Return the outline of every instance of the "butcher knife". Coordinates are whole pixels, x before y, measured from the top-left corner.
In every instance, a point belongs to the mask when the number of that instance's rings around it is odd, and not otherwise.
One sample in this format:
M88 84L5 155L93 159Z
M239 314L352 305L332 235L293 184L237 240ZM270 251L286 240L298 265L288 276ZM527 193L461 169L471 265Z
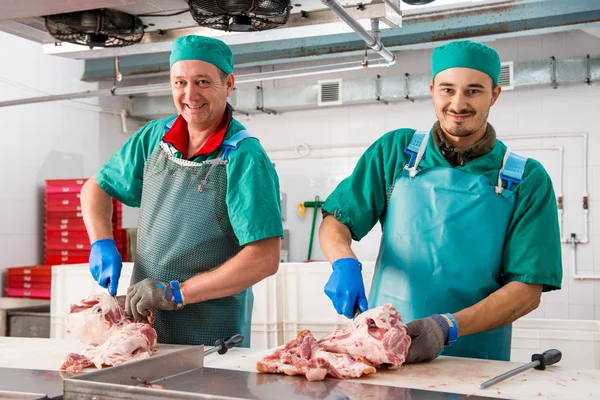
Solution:
M362 313L362 312L359 307L358 303L355 303L354 310L354 315L353 319L355 319L358 315Z
M561 360L562 354L559 350L552 349L540 354L533 354L531 358L532 362L529 363L514 369L482 383L479 388L484 389L489 387L508 378L518 374L531 368L534 368L540 370L545 370L547 366L553 365Z

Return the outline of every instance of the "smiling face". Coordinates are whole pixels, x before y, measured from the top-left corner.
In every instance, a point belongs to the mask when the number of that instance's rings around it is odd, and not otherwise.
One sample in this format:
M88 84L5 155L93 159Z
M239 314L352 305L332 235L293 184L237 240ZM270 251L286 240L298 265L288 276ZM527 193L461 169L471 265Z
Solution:
M470 147L484 136L487 126L487 120L491 106L495 103L501 91L499 86L493 88L493 82L490 76L480 71L468 68L452 68L439 72L435 77L434 81L430 86L436 114L442 129L452 143L461 147Z
M204 129L219 123L223 117L227 104L227 100L234 88L234 78L232 74L226 75L214 65L200 60L181 60L172 65L170 73L171 88L174 102L179 112L187 122L189 126Z

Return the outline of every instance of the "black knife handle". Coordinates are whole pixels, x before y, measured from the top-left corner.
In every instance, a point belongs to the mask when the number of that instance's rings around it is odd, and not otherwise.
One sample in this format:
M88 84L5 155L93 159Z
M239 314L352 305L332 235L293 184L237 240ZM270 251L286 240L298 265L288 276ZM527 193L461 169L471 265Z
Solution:
M237 334L225 340L219 339L215 342L215 346L217 347L221 346L218 352L221 355L226 353L230 348L235 347L243 342L244 337L239 334Z
M532 362L537 360L540 364L534 368L540 370L545 370L547 366L552 365L560 361L562 357L562 353L556 349L551 349L546 351L541 354L532 354Z

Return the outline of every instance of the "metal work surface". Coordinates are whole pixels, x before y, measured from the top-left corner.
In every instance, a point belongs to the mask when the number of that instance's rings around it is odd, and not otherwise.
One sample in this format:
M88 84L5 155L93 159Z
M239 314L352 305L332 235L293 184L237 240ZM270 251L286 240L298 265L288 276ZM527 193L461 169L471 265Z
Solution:
M64 384L64 400L81 399L97 396L103 400L128 398L133 399L274 399L375 399L466 399L467 395L461 395L446 393L360 383L355 380L342 381L329 379L324 381L308 382L304 376L290 376L211 368L203 368L203 345L163 355L65 379ZM163 389L144 387L145 383L160 385ZM483 399L483 397L472 396L468 399Z
M484 397L471 396L439 392L359 383L355 381L328 380L313 382L308 382L304 376L291 376L207 368L198 368L191 371L168 378L155 380L151 383L160 384L164 389L138 387L142 384L128 377L132 384L116 385L97 382L79 389L69 390L65 387L65 400L74 399L81 399L95 395L104 400L122 398L126 392L128 398L141 399L257 399L271 400L288 399L333 399L412 399L484 399ZM147 380L143 375L135 375L142 381ZM82 378L81 383L87 382Z
M0 368L0 399L8 398L15 399L61 399L63 391L62 387L63 379L59 371L36 370L11 368Z

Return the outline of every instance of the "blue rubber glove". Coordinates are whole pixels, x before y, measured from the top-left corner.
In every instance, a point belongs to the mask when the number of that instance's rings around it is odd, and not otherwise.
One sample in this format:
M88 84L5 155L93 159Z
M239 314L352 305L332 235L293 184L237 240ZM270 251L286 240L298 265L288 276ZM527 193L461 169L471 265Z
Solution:
M333 271L324 289L326 294L331 300L337 312L349 318L353 318L355 305L356 303L362 312L368 311L368 303L366 298L362 273L362 265L358 260L351 258L343 258L335 261L332 265Z
M114 239L102 239L92 243L89 259L89 265L90 271L94 279L101 287L108 288L110 295L116 295L122 268L122 259L116 247Z

